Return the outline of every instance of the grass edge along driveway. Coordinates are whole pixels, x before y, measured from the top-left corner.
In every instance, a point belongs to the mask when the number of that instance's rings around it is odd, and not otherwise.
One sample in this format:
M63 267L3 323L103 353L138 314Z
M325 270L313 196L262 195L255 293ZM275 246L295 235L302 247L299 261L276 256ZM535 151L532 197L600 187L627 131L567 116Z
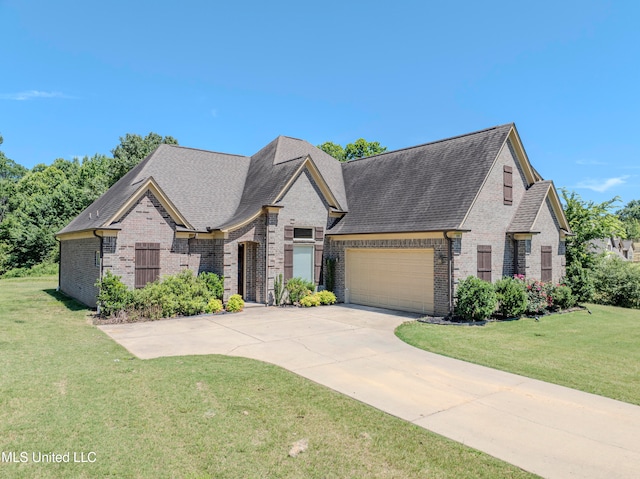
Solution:
M640 310L594 305L587 305L592 314L584 311L544 316L538 321L532 318L524 318L515 321L491 322L484 326L446 326L415 322L402 324L396 330L396 335L405 342L418 348L458 359L638 405L640 404Z
M89 322L86 309L55 292L56 277L0 280L0 360L4 370L0 378L0 435L5 460L13 453L18 462L0 462L0 477L31 478L117 477L154 478L322 477L333 478L457 478L534 477L527 472L370 407L275 366L248 359L219 356L188 356L139 361ZM293 444L307 444L307 449L296 457L288 455ZM35 458L59 454L62 461L34 462ZM90 459L94 462L72 462L76 460ZM20 462L26 452L27 461Z

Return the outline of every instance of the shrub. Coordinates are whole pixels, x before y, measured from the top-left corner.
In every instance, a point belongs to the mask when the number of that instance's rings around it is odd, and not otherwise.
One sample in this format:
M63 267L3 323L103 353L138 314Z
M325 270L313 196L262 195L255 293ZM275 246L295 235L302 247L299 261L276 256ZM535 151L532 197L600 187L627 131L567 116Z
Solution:
M113 274L108 269L103 278L95 283L98 289L97 304L99 313L103 316L109 317L124 310L132 304L133 294L121 280L121 277Z
M242 298L239 294L233 294L229 299L226 306L226 312L238 312L243 310L244 306L244 302Z
M217 299L222 300L224 292L224 277L211 272L203 272L198 275L198 279L204 283L209 291L212 292Z
M1 275L0 277L5 278L34 277L41 276L48 276L58 274L58 263L40 263L29 268L25 267L12 269Z
M556 286L551 290L550 294L552 298L552 305L559 309L567 309L573 307L576 303L576 299L572 292L571 288L565 285L561 284Z
M494 286L498 303L498 312L504 317L517 317L523 314L527 308L527 295L524 283L513 278L509 277L505 277L495 283Z
M321 305L328 305L335 304L337 300L335 294L332 292L327 290L322 291L316 293L319 299Z
M314 283L299 277L295 277L288 280L286 284L286 288L288 295L289 301L292 303L298 303L302 297L312 294L311 293L315 288Z
M595 292L594 299L597 303L617 306L629 308L640 308L640 266L618 258L603 258L595 265L594 278Z
M537 315L542 314L553 304L548 302L553 300L547 296L548 289L545 284L538 280L530 279L525 282L527 297L527 304L526 313L532 315Z
M325 285L328 291L334 291L335 281L335 267L337 262L335 258L327 258L325 262L325 271L324 275L325 279Z
M206 314L207 313L216 313L221 312L224 308L223 309L223 304L221 300L216 298L212 298L207 305L205 309Z
M592 302L595 291L595 287L593 277L591 270L584 268L577 262L574 262L566 267L566 275L561 282L570 288L577 301L582 302Z
M301 306L306 307L310 307L319 306L321 303L318 293L313 293L315 294L310 294L301 298L299 302Z
M469 276L458 284L456 305L455 312L465 320L479 321L488 318L495 311L497 303L497 298L492 284L475 277Z

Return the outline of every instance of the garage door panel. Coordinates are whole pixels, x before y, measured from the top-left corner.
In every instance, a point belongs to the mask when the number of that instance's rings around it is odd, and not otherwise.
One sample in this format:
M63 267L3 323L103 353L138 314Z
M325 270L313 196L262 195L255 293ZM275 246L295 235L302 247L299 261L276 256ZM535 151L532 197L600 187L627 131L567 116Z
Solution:
M433 299L433 249L348 249L346 255L346 278L349 291L349 300L353 303L423 313L433 313L434 308Z

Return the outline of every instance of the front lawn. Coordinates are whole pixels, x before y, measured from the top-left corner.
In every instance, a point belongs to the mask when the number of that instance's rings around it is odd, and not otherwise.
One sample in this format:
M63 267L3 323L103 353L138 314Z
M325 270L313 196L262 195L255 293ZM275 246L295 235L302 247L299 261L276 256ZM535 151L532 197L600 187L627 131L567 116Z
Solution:
M523 318L517 321L491 322L484 326L450 326L434 325L416 322L403 324L396 331L397 336L404 341L419 348L440 354L550 382L635 404L640 405L640 311L606 306L588 305L593 314L583 311L545 316L538 321L531 318Z
M0 280L0 435L2 439L0 477L27 478L111 477L116 478L272 478L355 478L372 477L387 478L533 477L528 473L367 406L272 365L247 359L218 356L176 357L139 361L87 321L87 310L55 293L55 277ZM295 457L288 456L293 443L306 439L309 448ZM33 462L50 456L59 453L61 462Z

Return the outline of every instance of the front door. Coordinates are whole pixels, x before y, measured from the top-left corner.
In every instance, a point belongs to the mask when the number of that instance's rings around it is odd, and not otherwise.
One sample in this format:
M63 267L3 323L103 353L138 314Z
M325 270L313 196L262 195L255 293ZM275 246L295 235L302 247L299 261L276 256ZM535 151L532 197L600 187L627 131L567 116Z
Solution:
M245 293L244 288L245 278L245 244L239 244L238 247L238 292L244 299Z

